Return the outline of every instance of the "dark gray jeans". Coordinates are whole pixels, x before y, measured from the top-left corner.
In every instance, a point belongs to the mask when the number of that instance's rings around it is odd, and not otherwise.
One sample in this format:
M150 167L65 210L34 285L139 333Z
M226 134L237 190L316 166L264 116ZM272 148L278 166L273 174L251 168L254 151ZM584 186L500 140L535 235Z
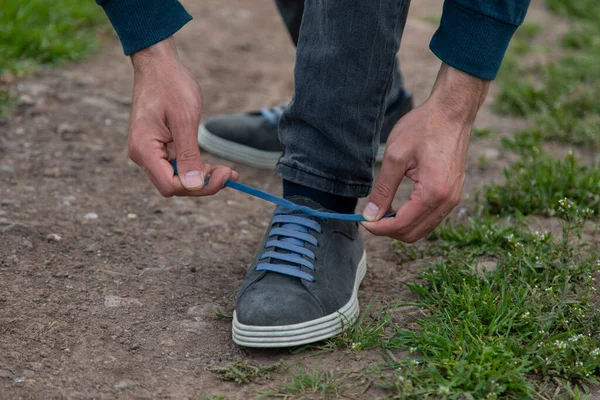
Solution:
M363 197L368 195L373 181L373 169L387 97L395 98L402 89L402 81L396 57L411 0L277 0L280 12L297 47L295 71L295 95L284 113L279 125L279 135L285 150L277 166L277 174L284 179L319 190L347 197Z

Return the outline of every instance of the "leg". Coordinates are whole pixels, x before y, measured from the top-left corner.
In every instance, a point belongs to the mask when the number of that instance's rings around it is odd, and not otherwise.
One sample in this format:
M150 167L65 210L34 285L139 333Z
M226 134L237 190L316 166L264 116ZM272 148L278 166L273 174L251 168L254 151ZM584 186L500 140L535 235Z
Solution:
M285 152L278 166L278 172L284 179L284 195L297 204L316 209L329 208L341 213L356 205L356 198L367 194L370 188L378 138L386 107L385 100L390 89L395 68L395 58L408 8L408 0L375 0L360 2L353 0L306 0L303 18L298 37L298 52L295 72L296 94L280 123L280 133L285 145ZM254 347L278 347L295 346L318 341L340 333L355 321L359 313L358 288L366 272L366 255L357 222L315 218L280 207L276 211L259 251L238 293L232 326L233 341L240 345Z
M295 74L295 96L283 115L279 127L279 135L285 149L276 171L284 180L332 194L354 198L366 196L370 190L379 135L385 111L386 98L391 88L396 64L395 58L408 12L409 0L375 0L367 2L357 2L350 0L305 0L303 18L299 33Z
M273 168L278 161L284 149L279 139L277 127L281 113L281 107L270 108L265 108L257 112L223 115L212 118L200 125L198 136L199 145L204 149L223 158L260 168ZM412 109L412 96L403 90L402 77L398 68L398 59L396 65L393 73L392 84L386 102L387 106L381 131L381 135L376 160L381 161L385 148L385 144L390 131L396 122L405 114ZM294 44L297 45L304 12L305 0L276 0L277 6Z

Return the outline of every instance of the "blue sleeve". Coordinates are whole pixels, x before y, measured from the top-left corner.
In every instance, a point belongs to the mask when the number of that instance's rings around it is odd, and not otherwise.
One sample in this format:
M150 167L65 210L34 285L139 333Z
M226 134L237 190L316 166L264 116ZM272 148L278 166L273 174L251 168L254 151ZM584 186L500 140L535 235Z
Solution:
M440 26L431 40L430 47L433 53L445 63L460 70L483 79L490 80L495 79L510 41L515 31L523 22L531 0L445 0Z
M115 30L121 42L125 55L129 55L159 42L171 36L192 19L182 5L176 0L95 0L103 8Z

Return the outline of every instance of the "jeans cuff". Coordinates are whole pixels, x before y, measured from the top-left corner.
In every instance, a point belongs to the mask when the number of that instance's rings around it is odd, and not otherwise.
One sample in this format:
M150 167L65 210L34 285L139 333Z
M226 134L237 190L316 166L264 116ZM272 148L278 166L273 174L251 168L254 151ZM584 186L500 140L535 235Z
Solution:
M279 177L292 182L328 193L346 197L356 198L367 197L371 188L371 183L361 183L349 181L343 181L339 179L321 175L299 166L292 166L279 162L276 167L276 172Z

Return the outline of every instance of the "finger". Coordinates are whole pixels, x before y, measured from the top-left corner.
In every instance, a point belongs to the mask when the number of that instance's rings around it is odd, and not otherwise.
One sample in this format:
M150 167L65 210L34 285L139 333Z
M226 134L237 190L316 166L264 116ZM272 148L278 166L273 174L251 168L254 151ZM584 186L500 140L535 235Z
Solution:
M407 169L407 162L402 151L398 152L397 149L388 148L385 153L380 173L374 185L363 213L363 217L368 221L379 221L391 207L394 197Z
M180 194L185 191L185 189L178 178L174 173L172 166L166 158L153 156L150 152L147 156L142 156L142 166L149 178L162 196L169 197Z
M178 166L178 173L180 181L187 190L192 191L196 191L203 188L206 175L204 171L200 153L197 142L197 136L198 116L194 115L177 115L178 120L170 126L172 134Z
M375 235L382 236L387 236L395 238L403 237L427 217L428 214L435 210L436 207L425 200L422 188L416 183L409 199L397 212L395 217L383 219L376 222L362 222L363 226L370 232Z
M448 215L453 209L445 206L441 206L427 215L426 218L419 223L408 232L399 235L395 237L397 239L407 243L413 243L424 237L435 229Z

